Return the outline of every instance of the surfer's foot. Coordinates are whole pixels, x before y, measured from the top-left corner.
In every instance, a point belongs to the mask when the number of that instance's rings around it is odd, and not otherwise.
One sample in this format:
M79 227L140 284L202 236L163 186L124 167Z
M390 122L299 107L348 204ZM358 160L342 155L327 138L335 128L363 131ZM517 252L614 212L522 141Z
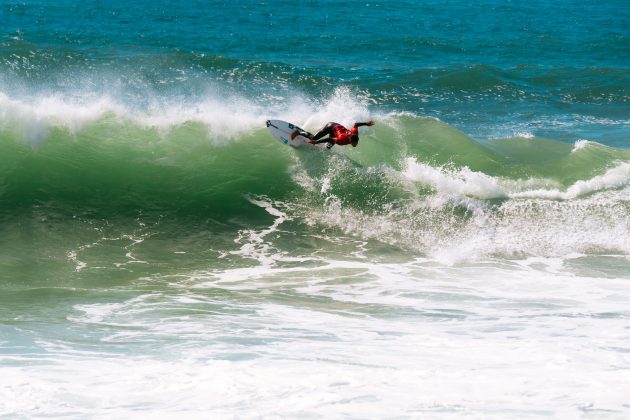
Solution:
M300 133L300 131L299 130L295 130L291 135L291 140L295 139Z

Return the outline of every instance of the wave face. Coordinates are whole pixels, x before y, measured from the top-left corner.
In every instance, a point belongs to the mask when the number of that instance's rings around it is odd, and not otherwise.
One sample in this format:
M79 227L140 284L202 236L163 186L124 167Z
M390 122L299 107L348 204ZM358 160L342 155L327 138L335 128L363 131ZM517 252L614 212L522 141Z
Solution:
M266 202L282 203L288 216L308 230L316 224L426 255L448 255L455 260L494 255L517 257L563 255L573 253L630 253L628 210L630 179L630 151L583 140L573 144L530 136L477 141L450 125L433 118L391 113L378 116L379 125L365 131L359 149L338 149L328 153L306 149L294 150L277 143L264 128L265 115L257 104L241 99L201 102L190 108L163 104L161 109L132 110L106 97L80 104L51 96L28 102L4 95L0 97L2 123L0 171L2 211L7 220L37 208L47 208L62 218L80 215L103 219L157 215L167 219L211 217L223 226L241 216L251 224L264 224L269 215L251 202L251 197L264 197ZM301 117L295 108L277 110L273 116L297 121L312 131L345 109L344 124L367 116L366 104L353 100L348 90L338 90L319 111L306 109Z

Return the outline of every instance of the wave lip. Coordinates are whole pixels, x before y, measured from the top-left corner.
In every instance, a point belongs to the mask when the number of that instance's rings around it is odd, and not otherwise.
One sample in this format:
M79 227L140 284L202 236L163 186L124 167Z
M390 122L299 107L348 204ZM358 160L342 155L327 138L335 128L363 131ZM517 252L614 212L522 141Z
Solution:
M103 118L106 114L127 115L130 114L125 108L106 97L101 97L94 100L81 100L81 101L65 99L59 96L46 96L37 98L31 101L13 99L0 91L0 124L4 125L6 129L16 129L31 145L39 145L47 138L52 127L61 127L73 135L78 133L88 124Z
M590 194L606 190L622 188L630 185L630 163L622 163L608 170L605 174L599 175L587 180L581 180L576 182L564 191L556 189L550 190L540 189L509 193L510 198L538 198L562 200L568 200L578 198Z
M434 188L441 194L458 196L469 195L484 199L499 198L507 197L507 193L503 189L497 179L480 172L473 171L466 167L459 169L451 169L438 168L422 163L418 163L415 157L407 157L404 166L403 176L410 180L423 183Z
M609 169L605 173L586 180L579 180L563 190L558 186L558 182L550 179L535 179L513 180L490 176L482 172L473 171L467 167L457 169L453 168L437 167L418 162L416 158L408 157L404 162L402 174L406 179L433 187L440 194L450 196L470 196L481 199L512 198L539 198L544 199L567 200L578 198L590 194L606 190L623 188L630 185L630 162L620 162L615 166ZM531 188L539 184L541 188ZM584 147L590 143L582 143Z
M52 128L60 128L66 130L72 135L78 135L87 125L113 117L120 124L128 122L145 129L156 129L163 133L188 123L198 123L206 126L214 138L235 138L261 125L264 113L262 107L238 97L218 99L209 99L193 104L182 104L173 99L156 100L144 109L124 104L108 96L88 95L79 99L56 95L37 97L29 100L12 98L0 92L0 121L7 129L14 128L29 142L34 145L40 145L48 136Z

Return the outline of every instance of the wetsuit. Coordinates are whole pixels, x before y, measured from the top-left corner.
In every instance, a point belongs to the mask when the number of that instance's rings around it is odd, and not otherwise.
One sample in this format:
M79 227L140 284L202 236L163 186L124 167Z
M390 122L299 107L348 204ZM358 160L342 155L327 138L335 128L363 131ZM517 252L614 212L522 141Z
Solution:
M335 144L342 145L346 145L351 144L351 138L356 135L358 140L358 127L369 124L365 123L355 123L351 129L346 128L340 124L334 122L330 122L317 133L309 138L316 144L328 142L327 148L331 149ZM328 135L328 138L321 138Z

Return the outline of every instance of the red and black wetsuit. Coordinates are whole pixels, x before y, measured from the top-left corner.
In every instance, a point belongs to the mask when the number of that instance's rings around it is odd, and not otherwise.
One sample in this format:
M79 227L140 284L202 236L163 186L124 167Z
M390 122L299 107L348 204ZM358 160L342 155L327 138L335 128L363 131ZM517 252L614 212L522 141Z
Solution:
M317 144L327 142L329 143L328 148L330 148L336 144L339 145L347 145L352 143L352 136L358 136L358 127L362 125L368 125L365 123L355 123L351 129L347 129L342 125L334 122L330 122L316 134L310 138ZM327 135L330 137L320 140L320 139Z
M358 130L356 126L354 126L349 130L339 124L337 124L332 127L330 138L333 139L336 144L341 145L347 145L351 143L351 135L358 135Z

